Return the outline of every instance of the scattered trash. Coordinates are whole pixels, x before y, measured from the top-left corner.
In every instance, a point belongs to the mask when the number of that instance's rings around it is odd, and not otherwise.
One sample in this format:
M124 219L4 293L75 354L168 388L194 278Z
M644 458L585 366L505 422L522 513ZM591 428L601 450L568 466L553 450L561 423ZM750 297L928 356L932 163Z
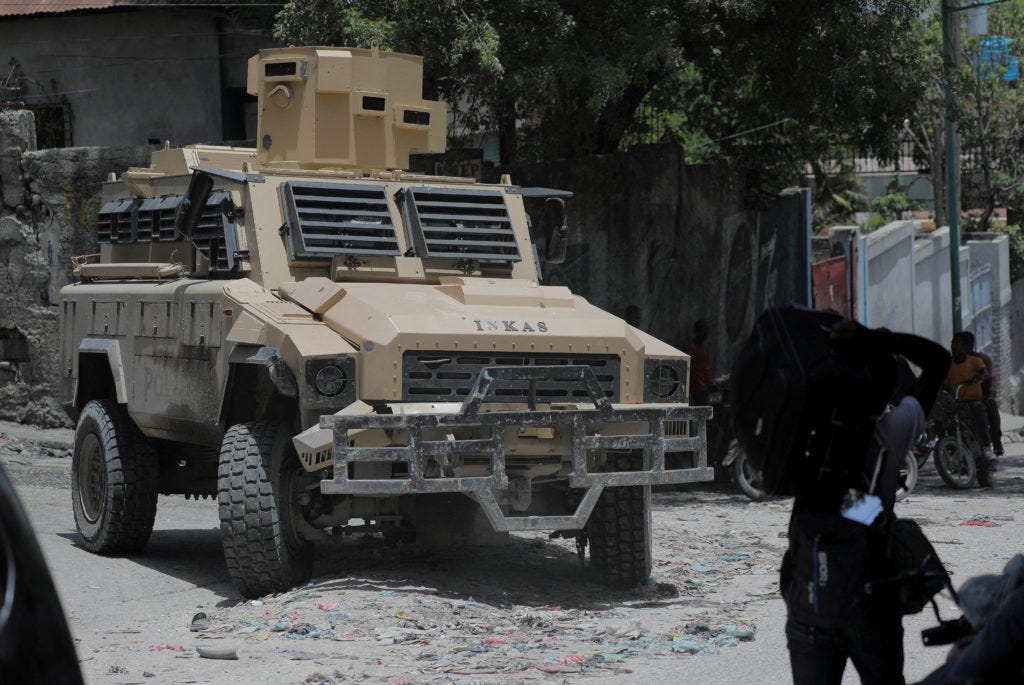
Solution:
M237 648L232 646L221 646L197 645L196 650L198 654L201 658L211 659L234 660L238 660Z
M320 671L306 679L312 683L368 682L373 683L449 682L462 684L575 680L587 674L616 678L637 668L637 659L678 659L722 653L740 643L756 639L755 618L768 595L778 595L776 581L787 534L780 529L789 505L754 505L765 515L778 510L781 522L744 525L738 518L702 528L689 510L685 514L659 507L654 563L650 582L638 590L606 590L576 564L576 539L518 538L514 554L455 551L452 558L380 546L378 537L344 542L359 545L360 562L343 582L333 578L257 599L195 607L187 628L195 638L193 648L171 642L150 645L150 641L181 639L182 628L160 635L155 618L126 623L133 629L103 631L103 643L89 646L115 660L127 650L168 651L166 657L239 660L272 659L318 662ZM682 614L677 626L638 621L644 607L667 607ZM35 447L0 434L0 454L39 454ZM571 577L557 577L536 572L561 556ZM718 503L691 506L704 509L701 520L721 515ZM165 673L133 672L131 680L165 679ZM765 580L747 579L739 589L729 583L743 575L766 575ZM994 517L972 517L970 525L1000 525ZM110 675L127 675L127 667L111 666ZM729 504L730 511L746 511L750 503ZM107 666L93 662L95 680ZM509 571L499 584L493 577L507 566ZM945 519L940 525L960 525L957 519ZM474 566L474 573L465 573L460 565ZM148 667L160 664L155 654Z
M210 624L209 618L205 612L197 612L192 618L190 625L190 632L199 632L207 630L209 628Z
M996 527L1000 525L989 518L991 517L979 516L975 516L968 520L961 523L960 526L990 527Z

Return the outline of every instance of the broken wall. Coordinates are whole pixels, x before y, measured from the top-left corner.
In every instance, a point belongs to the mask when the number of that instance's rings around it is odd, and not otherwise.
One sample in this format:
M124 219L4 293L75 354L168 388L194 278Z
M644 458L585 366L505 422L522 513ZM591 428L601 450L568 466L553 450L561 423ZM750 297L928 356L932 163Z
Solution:
M122 172L127 166L148 166L151 147L35 149L35 127L32 113L20 110L0 111L0 418L47 426L66 425L68 418L60 406L59 383L61 376L57 308L60 288L71 281L70 256L97 252L95 218L99 203L101 184L110 172Z

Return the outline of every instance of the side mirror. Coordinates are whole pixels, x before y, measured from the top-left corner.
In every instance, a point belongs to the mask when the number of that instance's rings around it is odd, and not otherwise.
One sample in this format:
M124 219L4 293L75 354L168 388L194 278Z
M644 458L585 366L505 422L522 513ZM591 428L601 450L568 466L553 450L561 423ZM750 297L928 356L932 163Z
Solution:
M568 241L568 227L565 212L565 204L562 198L550 197L545 200L545 262L552 264L560 264L565 261Z
M186 196L179 206L175 218L175 227L179 235L190 240L209 199L213 188L213 178L208 174L198 171L193 173Z

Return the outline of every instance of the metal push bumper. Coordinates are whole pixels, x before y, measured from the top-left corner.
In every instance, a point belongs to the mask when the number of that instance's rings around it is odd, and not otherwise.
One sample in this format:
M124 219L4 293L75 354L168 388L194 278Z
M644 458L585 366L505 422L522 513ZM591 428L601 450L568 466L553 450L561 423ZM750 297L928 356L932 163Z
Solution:
M712 415L711 407L647 405L616 409L607 399L590 367L496 366L483 369L458 413L330 415L321 417L319 427L333 431L333 478L320 481L323 494L393 495L427 493L463 492L479 502L495 530L582 529L604 487L687 483L712 480L714 471L707 466L706 422ZM569 516L504 516L494 494L510 488L505 466L504 428L523 426L566 426L569 430L572 465L569 481L571 487L588 489L575 513ZM593 409L496 411L483 413L479 409L496 384L529 381L531 407L536 406L534 383L548 378L554 373L586 388L594 405ZM430 456L478 454L490 452L490 476L425 478L424 469ZM617 472L589 472L586 453L599 449L618 450L645 449L647 456L644 470ZM357 462L407 462L409 477L397 479L350 479L348 465ZM354 429L405 430L408 443L396 446L350 446L347 431ZM647 423L648 431L626 435L587 435L589 423ZM446 429L473 428L489 430L489 438L430 440L424 438L425 429ZM689 437L665 437L666 421L692 421L697 434ZM666 452L692 452L694 456L692 468L666 469Z

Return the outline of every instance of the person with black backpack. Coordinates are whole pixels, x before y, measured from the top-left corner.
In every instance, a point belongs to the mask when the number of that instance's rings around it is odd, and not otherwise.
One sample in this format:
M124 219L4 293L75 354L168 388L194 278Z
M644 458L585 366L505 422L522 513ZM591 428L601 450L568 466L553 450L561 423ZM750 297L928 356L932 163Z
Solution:
M733 368L732 379L734 422L738 439L761 470L768 493L795 496L788 532L789 548L783 560L780 588L787 607L786 632L794 685L839 685L848 660L852 661L865 685L903 683L903 614L917 612L942 585L942 579L919 574L922 559L938 560L918 528L896 520L893 512L900 464L923 426L949 367L950 355L940 345L913 335L868 328L833 314L790 307L770 309L760 318ZM906 360L921 368L920 376L913 374Z
M864 397L867 421L862 429L873 433L858 465L856 457L838 468L846 477L822 480L822 488L796 496L789 529L790 548L783 566L782 590L788 609L786 632L795 685L840 683L847 659L852 661L864 685L903 683L903 611L895 585L868 593L869 581L892 577L881 528L895 517L893 513L900 461L925 426L925 420L949 366L949 355L937 344L912 335L869 329L848 320L832 325L830 337L836 353L865 360L871 376L868 396ZM923 370L917 378L896 354L906 358Z

